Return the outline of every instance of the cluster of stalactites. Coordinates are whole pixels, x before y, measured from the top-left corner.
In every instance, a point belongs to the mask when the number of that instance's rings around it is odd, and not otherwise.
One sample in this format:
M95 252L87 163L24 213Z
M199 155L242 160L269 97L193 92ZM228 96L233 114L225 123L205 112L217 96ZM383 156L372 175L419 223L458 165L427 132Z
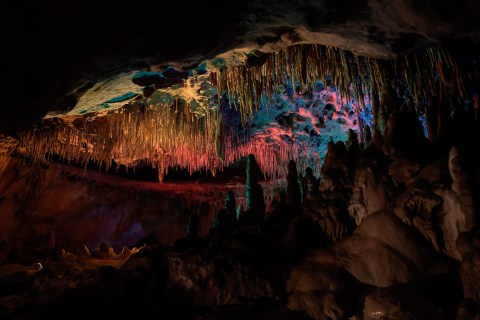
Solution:
M318 80L334 84L347 99L355 99L363 103L363 97L373 90L378 91L385 83L385 78L377 60L365 57L358 57L346 51L327 46L323 46L315 45L301 45L291 46L274 53L269 54L264 63L260 66L240 65L222 69L218 72L210 72L211 83L216 86L219 92L226 92L229 98L241 112L242 120L246 120L248 116L252 116L259 107L262 97L273 97L280 86L290 81L295 87L298 82L304 90L313 92Z
M403 80L405 86L409 88L412 96L416 103L427 101L441 91L451 96L458 94L462 99L466 99L466 94L462 76L459 70L457 61L446 51L439 45L434 45L404 56L394 61L393 64L394 76L399 79Z
M176 100L172 103L147 102L140 106L134 103L102 116L86 117L70 122L59 119L44 120L43 127L20 133L22 145L30 159L42 162L45 156L57 155L64 159L77 161L85 164L90 161L106 164L107 168L113 161L134 168L139 160L146 160L158 169L160 182L171 167L182 167L191 173L204 170L215 172L249 154L253 154L265 175L272 177L284 176L288 161L294 159L302 173L308 166L318 173L320 169L320 155L310 152L308 146L295 141L267 143L260 139L236 139L235 128L226 126L217 107L203 106L201 112L184 100ZM210 73L210 80L218 89L219 93L227 92L227 97L239 112L244 123L253 116L264 97L274 97L278 88L288 82L313 92L318 80L335 85L344 97L355 100L362 106L366 96L375 98L377 102L379 93L392 79L403 81L416 102L431 96L439 87L445 90L456 90L464 97L463 85L456 62L438 46L405 56L393 61L381 61L365 57L358 57L346 51L331 47L315 45L297 45L269 54L261 65L240 65Z
M227 139L225 143L225 164L231 164L251 154L254 155L260 169L266 178L278 178L285 177L287 172L286 170L288 162L293 159L297 165L297 169L302 172L308 167L312 168L313 172L318 175L321 168L321 156L319 152L312 149L309 144L296 141L281 141L267 142L265 139L254 136L246 143L236 143L235 140Z
M188 103L176 101L172 104L143 106L139 108L134 105L113 111L107 115L90 118L86 117L70 122L59 120L44 120L44 127L26 131L21 133L21 143L30 159L38 161L49 155L57 155L64 159L76 161L85 164L92 160L99 163L106 163L107 170L113 159L117 164L123 164L129 167L134 167L139 160L146 160L154 167L158 167L160 182L169 167L179 166L187 169L192 173L201 169L205 168L215 172L221 159L217 154L221 140L219 127L221 122L215 109L207 110L200 117Z
M360 105L364 104L365 97L377 96L385 86L393 80L401 81L409 88L414 101L419 102L432 96L437 88L456 90L464 97L463 83L457 65L449 54L438 45L429 47L412 54L405 55L395 60L388 61L356 56L347 51L332 47L312 44L291 46L274 53L270 53L261 66L239 65L222 69L217 72L210 72L210 81L218 88L218 92L225 92L229 98L240 112L243 122L258 109L263 97L273 97L277 88L289 80L295 87L298 82L303 89L312 92L318 80L335 85L340 93L346 98L356 100Z
M250 154L254 154L264 175L272 178L285 176L284 168L290 159L295 159L301 170L320 162L319 154L312 160L308 155L308 146L293 142L267 143L260 139L253 138L248 141L238 138L232 128L224 128L218 108L209 109L200 116L187 103L177 101L173 104L142 106L134 105L113 111L104 116L90 117L83 117L70 122L59 119L45 119L41 127L20 133L21 143L25 153L34 163L42 163L46 157L58 156L63 159L85 165L90 161L106 165L107 171L114 160L119 165L134 168L139 161L146 161L158 169L160 182L171 167L187 169L191 174L203 170L209 170L214 176L216 172Z
M310 154L308 146L290 141L278 141L274 143L267 143L262 139L251 138L248 142L233 137L235 133L230 130L224 132L218 110L212 109L199 118L188 105L177 103L173 105L153 106L142 108L129 107L112 111L106 116L91 118L86 117L69 122L59 119L46 119L43 126L20 133L21 145L26 155L35 163L42 163L47 158L54 156L85 165L90 161L105 165L107 171L113 161L134 169L139 161L146 161L158 169L160 182L171 167L179 167L187 169L191 173L207 169L214 175L219 170L251 154L255 156L262 171L266 177L277 178L285 176L286 165L290 159L295 159L301 171L310 166L318 173L320 169L320 154Z

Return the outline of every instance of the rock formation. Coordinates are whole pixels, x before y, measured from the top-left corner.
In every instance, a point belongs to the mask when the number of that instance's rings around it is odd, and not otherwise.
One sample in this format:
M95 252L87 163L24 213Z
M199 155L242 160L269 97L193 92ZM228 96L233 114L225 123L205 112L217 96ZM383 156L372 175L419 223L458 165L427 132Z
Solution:
M480 153L479 93L480 89L480 9L477 1L343 0L184 2L158 2L124 5L73 0L67 4L56 1L9 3L3 7L4 83L0 113L0 319L157 319L403 319L480 320L480 233L479 229Z
M266 207L264 198L263 194L263 190L259 183L259 179L261 178L261 172L259 167L256 161L254 156L250 154L247 161L247 169L246 173L247 177L246 184L246 194L247 214L250 215L251 219L256 222L264 219L265 211Z
M286 182L285 202L290 211L297 210L301 202L302 195L302 191L300 185L295 161L290 160L288 164Z

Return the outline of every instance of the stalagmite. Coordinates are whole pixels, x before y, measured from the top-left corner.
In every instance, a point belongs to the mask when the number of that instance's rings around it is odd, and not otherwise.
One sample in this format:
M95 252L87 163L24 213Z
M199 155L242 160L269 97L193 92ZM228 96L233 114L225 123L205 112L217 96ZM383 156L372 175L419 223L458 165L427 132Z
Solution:
M131 256L131 252L129 248L125 246L122 249L121 253L119 254L119 258L127 258Z
M88 256L92 255L90 254L90 250L88 248L85 244L83 244L80 249L80 252L85 255Z
M350 154L355 155L360 151L360 147L357 134L354 130L350 129L349 128L348 134L348 138L346 143L346 147Z
M371 127L367 125L364 128L364 147L366 148L371 140L372 138Z
M266 207L264 198L263 194L263 190L259 182L261 176L261 172L253 154L250 154L247 159L246 182L246 190L247 216L248 214L247 220L254 222L262 221L265 217L265 211Z
M236 200L234 192L231 190L229 190L226 194L225 203L225 207L228 211L230 215L235 216L236 206Z
M464 218L464 229L460 230L470 232L477 226L477 205L471 187L467 168L465 168L464 160L461 156L458 149L455 146L451 148L449 156L449 170L453 181L451 186L452 190L457 194L461 212Z
M313 174L312 168L308 167L307 168L305 173L305 177L303 178L302 185L303 201L313 198L318 194L319 190L319 183L317 179Z
M287 184L286 189L286 198L285 200L289 210L295 210L300 205L301 201L301 189L295 161L290 160L288 164L288 171L286 181Z
M443 186L437 190L437 194L443 198L444 204L442 211L440 213L440 223L445 241L446 251L448 255L456 259L461 260L461 254L456 245L457 238L460 234L472 232L477 226L477 206L470 183L470 178L461 155L457 147L453 146L449 151L448 167L452 181L451 187Z
M198 237L198 216L196 213L192 213L189 218L187 226L186 234L187 238L190 238L194 239Z

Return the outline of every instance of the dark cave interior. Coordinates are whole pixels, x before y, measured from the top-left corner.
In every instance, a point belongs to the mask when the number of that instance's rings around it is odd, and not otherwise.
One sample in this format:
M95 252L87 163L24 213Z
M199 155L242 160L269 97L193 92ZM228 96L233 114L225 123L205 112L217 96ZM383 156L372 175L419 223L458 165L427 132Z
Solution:
M266 0L129 3L51 0L1 4L4 81L0 114L0 319L100 319L153 317L163 319L366 319L402 319L480 320L480 215L477 201L480 197L480 6L475 1L413 0L331 0L273 1Z

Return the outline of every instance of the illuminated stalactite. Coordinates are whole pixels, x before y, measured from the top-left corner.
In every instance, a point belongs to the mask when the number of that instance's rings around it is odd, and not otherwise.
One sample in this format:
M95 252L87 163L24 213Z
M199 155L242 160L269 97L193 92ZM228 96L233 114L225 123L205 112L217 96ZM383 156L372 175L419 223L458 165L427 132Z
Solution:
M211 83L218 87L219 92L226 91L230 99L235 102L235 106L240 110L243 119L253 115L258 108L262 95L272 97L279 86L289 81L293 84L299 83L303 89L313 91L317 80L334 83L342 95L349 99L355 98L358 102L363 103L363 97L373 90L379 91L386 83L379 61L369 58L355 56L348 52L333 47L314 45L299 45L289 47L269 55L264 64L260 66L253 66L241 65L223 69L218 72L211 72Z
M307 166L313 167L315 172L320 172L320 154L308 150L309 146L285 141L275 141L269 144L262 139L253 137L247 142L234 138L231 130L226 137L217 135L223 131L218 112L211 110L209 116L197 117L189 112L188 104L181 115L177 106L151 106L144 109L119 109L104 117L84 118L69 122L57 119L54 126L45 126L21 133L21 145L25 148L25 152L33 162L42 162L45 156L57 155L66 160L73 160L85 165L90 161L105 163L107 169L114 162L133 168L137 162L145 160L159 170L159 180L162 181L169 168L176 167L186 168L191 173L205 169L213 173L237 161L251 153L257 158L261 169L264 174L271 177L282 177L285 173L285 165L291 158L298 162L300 170L304 170Z
M416 102L427 100L436 93L439 86L441 91L448 91L452 94L457 93L464 99L466 95L463 82L457 63L440 45L431 46L411 54L405 55L391 61L374 59L366 57L356 56L347 51L333 47L316 45L295 45L269 55L264 64L257 66L240 65L222 69L218 72L210 72L211 83L218 87L219 92L226 92L235 105L240 111L244 120L253 115L260 105L262 95L272 97L277 87L289 80L294 84L298 81L302 88L312 91L317 80L334 83L340 93L348 99L355 99L358 103L363 104L365 96L381 93L383 87L388 86L392 80L400 80L409 88L412 96Z
M45 119L40 127L20 133L21 143L25 154L34 161L43 161L44 157L57 155L64 159L77 161L84 164L92 160L98 163L105 163L108 169L112 161L134 168L138 161L145 161L158 169L160 182L171 167L180 167L186 169L191 173L206 169L213 174L249 154L254 154L263 173L271 177L284 177L288 162L293 159L301 173L309 166L316 173L320 173L321 159L320 153L301 141L273 140L269 141L254 135L239 138L232 126L225 120L218 104L204 99L200 102L180 98L162 99L154 94L150 97L130 103L122 108L108 112L63 119L59 118ZM210 71L208 79L221 97L224 93L230 104L238 111L243 125L253 118L261 105L273 100L279 88L287 83L292 84L293 88L313 92L318 80L334 85L344 100L353 102L357 116L360 108L365 107L365 101L373 101L373 108L375 129L379 126L379 103L385 87L390 86L393 79L404 83L416 103L426 100L439 92L464 98L466 94L456 61L439 46L429 47L416 53L409 54L392 61L379 60L356 56L347 51L321 45L295 45L268 55L263 65L236 65L216 71Z
M187 169L192 173L204 168L214 171L219 166L216 147L219 122L217 110L204 109L204 113L200 115L190 105L177 100L173 104L142 106L131 105L127 108L119 109L111 112L107 115L92 118L86 117L69 122L57 119L54 126L45 126L21 133L21 140L26 152L34 161L42 159L46 155L58 155L62 158L69 160L76 160L85 165L90 159L100 163L104 162L108 168L112 161L129 166L134 166L138 160L146 160L154 167L160 168L160 180L169 167L180 166ZM52 124L51 121L45 121L45 125Z
M397 77L403 80L406 85L410 90L415 102L425 101L440 92L448 93L451 96L458 94L462 99L466 98L463 78L460 73L458 68L458 64L448 52L438 45L429 47L404 56L394 61L394 68Z
M269 143L262 139L253 136L247 144L237 146L229 145L226 146L226 163L232 163L250 154L254 155L261 170L265 175L272 178L285 177L287 172L286 165L292 159L296 162L299 169L302 173L309 165L315 173L319 173L321 166L321 158L320 153L310 150L310 146L306 144L296 143L290 143L286 141L279 140Z

